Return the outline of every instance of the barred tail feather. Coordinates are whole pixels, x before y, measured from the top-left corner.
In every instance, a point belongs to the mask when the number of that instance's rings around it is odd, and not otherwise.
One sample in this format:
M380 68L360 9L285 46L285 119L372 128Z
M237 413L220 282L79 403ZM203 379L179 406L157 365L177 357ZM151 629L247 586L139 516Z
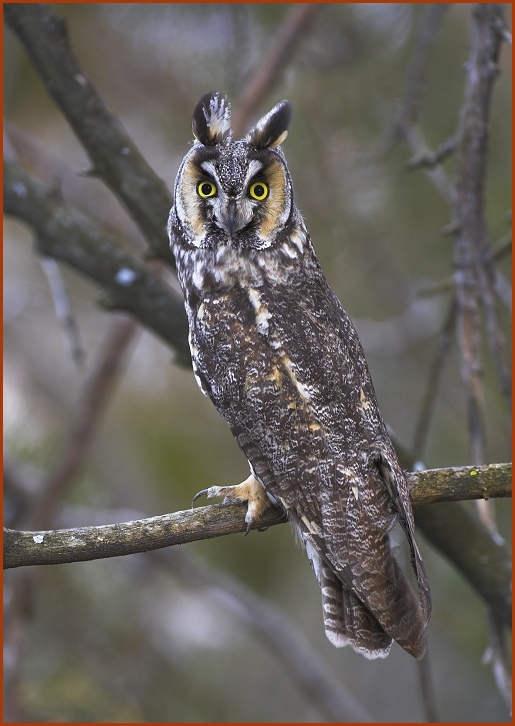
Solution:
M299 528L299 533L305 544L307 554L315 572L322 594L322 599L324 626L327 638L336 647L344 647L349 645L357 652L369 659L384 658L389 654L393 639L385 633L383 629L374 617L354 594L348 590L342 582L322 559L317 550L310 541L303 536Z
M331 643L337 647L343 647L349 645L357 652L369 659L384 658L389 654L392 643L392 638L386 634L378 622L355 595L349 591L331 570L325 564L322 568L322 580L321 584L324 625L326 634Z
M383 586L376 589L371 581L370 601L375 606L374 615L359 597L348 588L323 557L314 543L300 532L321 589L325 632L331 643L337 647L351 646L354 650L369 659L384 658L389 654L393 640L417 659L422 658L426 650L425 627L425 616L417 597L409 585L400 567L392 554L388 553L386 559L388 575L384 579Z

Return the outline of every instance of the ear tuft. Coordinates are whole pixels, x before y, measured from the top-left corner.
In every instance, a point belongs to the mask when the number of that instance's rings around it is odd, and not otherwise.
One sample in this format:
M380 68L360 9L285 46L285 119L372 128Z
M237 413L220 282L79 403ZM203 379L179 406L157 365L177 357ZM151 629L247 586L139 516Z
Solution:
M258 149L263 149L278 146L286 139L292 116L292 106L288 101L283 100L272 108L270 112L263 116L249 132L246 137L246 141L251 145Z
M215 92L211 92L204 95L197 104L194 110L192 121L192 131L195 138L201 143L206 146L213 146L223 142L231 137L231 108L226 96Z

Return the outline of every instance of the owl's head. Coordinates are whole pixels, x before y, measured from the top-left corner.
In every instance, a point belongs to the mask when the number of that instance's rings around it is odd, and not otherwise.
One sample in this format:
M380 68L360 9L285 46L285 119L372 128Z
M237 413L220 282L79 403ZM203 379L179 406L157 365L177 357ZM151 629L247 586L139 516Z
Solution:
M175 184L174 218L175 234L179 233L183 243L196 247L215 249L229 245L233 248L264 249L273 245L287 227L294 212L293 195L290 177L280 145L287 136L292 110L288 101L281 101L251 129L243 140L232 141L230 106L225 96L210 92L201 98L193 112L192 127L195 142L181 164Z

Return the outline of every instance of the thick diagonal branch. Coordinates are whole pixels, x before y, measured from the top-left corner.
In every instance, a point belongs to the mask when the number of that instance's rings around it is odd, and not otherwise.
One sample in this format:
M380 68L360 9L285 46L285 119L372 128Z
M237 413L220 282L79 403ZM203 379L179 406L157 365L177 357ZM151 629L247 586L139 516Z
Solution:
M86 151L92 163L92 173L101 178L112 191L124 204L129 214L137 223L153 254L174 265L173 257L169 249L166 233L166 222L172 202L171 195L165 184L150 167L124 128L120 120L99 95L91 82L87 77L70 47L65 22L50 13L46 4L25 4L9 3L4 5L4 18L23 44L47 90L61 110Z
M144 325L172 346L182 363L189 363L190 358L187 340L187 325L182 299L161 279L155 275L141 262L121 249L115 238L100 231L70 205L35 181L18 165L7 160L4 165L4 212L16 217L30 226L34 232L37 250L42 254L65 263L97 284L103 291L102 303L106 308L124 310L131 313Z

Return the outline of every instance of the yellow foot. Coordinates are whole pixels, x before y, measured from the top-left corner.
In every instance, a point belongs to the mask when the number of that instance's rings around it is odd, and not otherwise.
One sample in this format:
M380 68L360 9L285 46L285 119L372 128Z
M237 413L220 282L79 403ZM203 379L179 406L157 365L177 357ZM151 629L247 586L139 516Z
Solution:
M238 485L221 487L215 486L210 487L199 492L194 496L192 504L199 498L205 495L208 499L220 497L225 497L224 501L248 501L248 506L245 518L248 533L252 525L259 519L262 514L270 505L268 498L262 485L257 481L252 474L245 481Z

